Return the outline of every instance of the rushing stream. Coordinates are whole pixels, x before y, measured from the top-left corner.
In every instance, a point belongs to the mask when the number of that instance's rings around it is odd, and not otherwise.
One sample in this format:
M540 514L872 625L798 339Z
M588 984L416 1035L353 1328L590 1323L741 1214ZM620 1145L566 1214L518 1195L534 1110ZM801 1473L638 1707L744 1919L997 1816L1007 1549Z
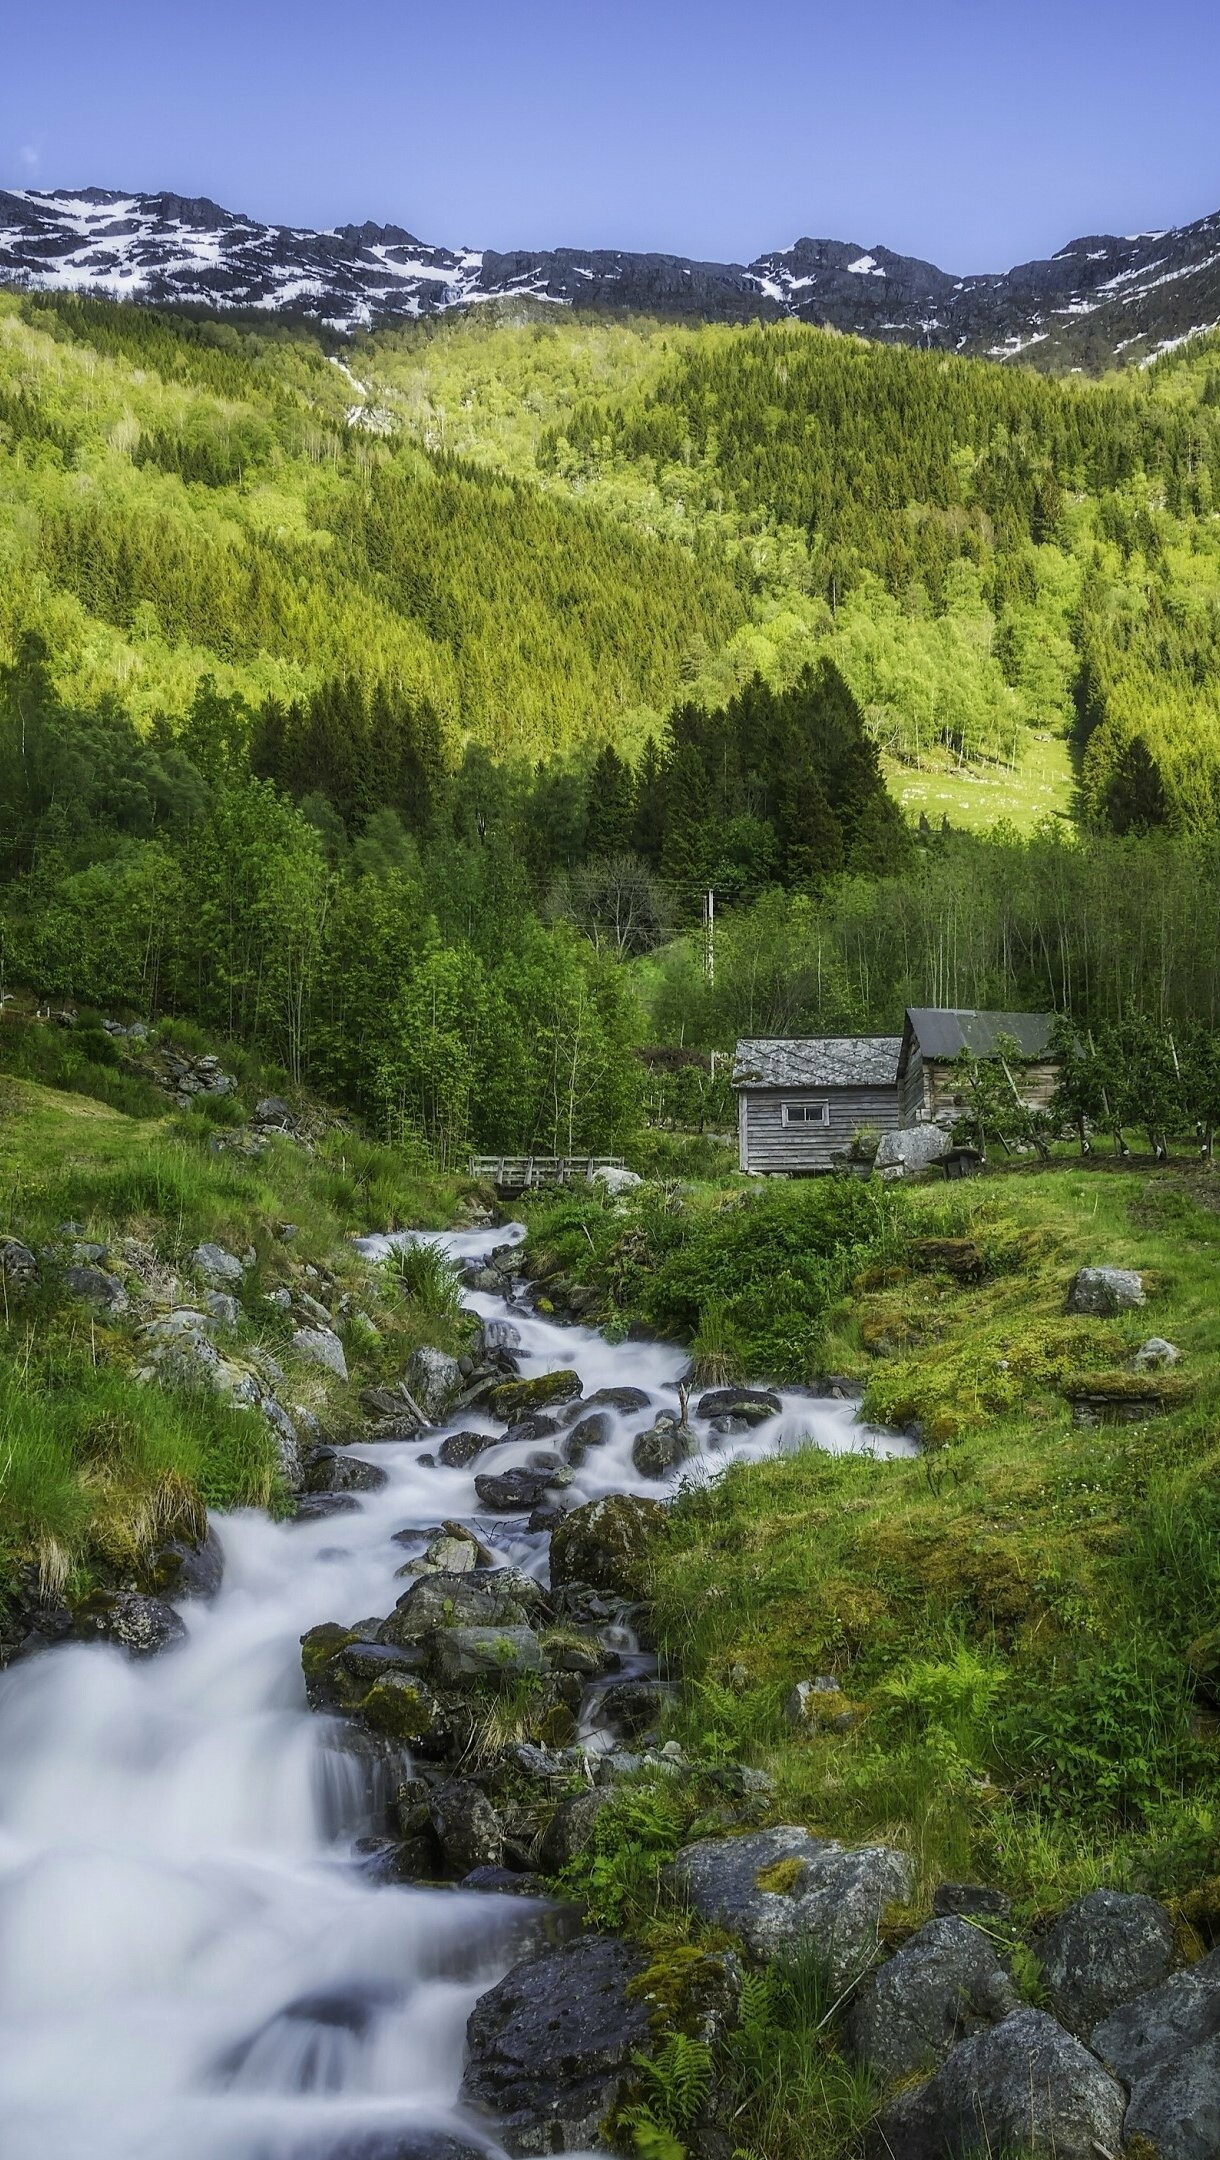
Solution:
M518 1897L374 1885L352 1851L364 1830L365 1776L333 1723L305 1709L298 1638L318 1621L389 1613L402 1590L400 1529L470 1519L501 1554L536 1573L546 1566L546 1538L480 1512L472 1477L524 1462L529 1446L489 1449L469 1471L420 1466L436 1435L358 1450L388 1472L389 1484L333 1518L278 1524L248 1512L221 1524L227 1563L221 1592L211 1603L183 1602L187 1644L141 1664L104 1645L54 1647L0 1678L0 2148L6 2160L382 2160L428 2150L426 2129L447 2130L477 2150L485 2135L455 2114L467 2014L535 1933L537 1907ZM480 1317L511 1316L520 1333L523 1374L574 1365L586 1390L631 1383L673 1409L684 1353L659 1345L610 1345L590 1329L555 1326L488 1294L468 1299ZM910 1443L865 1431L846 1404L788 1397L783 1416L750 1435L719 1440L705 1467L811 1437L826 1448L908 1452ZM648 1411L620 1419L610 1444L590 1451L574 1475L574 1501L614 1490L659 1491L633 1471L630 1436L651 1422ZM456 1233L443 1241L459 1259L483 1254L513 1232ZM491 1421L465 1414L459 1424L492 1431ZM361 1248L375 1257L389 1241L369 1238Z

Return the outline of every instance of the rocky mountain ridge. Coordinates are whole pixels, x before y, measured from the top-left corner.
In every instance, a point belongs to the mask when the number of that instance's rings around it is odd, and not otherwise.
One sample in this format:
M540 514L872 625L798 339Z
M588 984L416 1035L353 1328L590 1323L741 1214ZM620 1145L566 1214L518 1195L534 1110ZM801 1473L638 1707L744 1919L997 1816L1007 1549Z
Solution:
M993 274L959 276L884 247L808 238L744 265L607 249L493 251L430 245L397 225L349 225L325 232L259 222L202 198L92 189L0 191L0 281L37 290L86 291L162 305L291 312L343 332L506 300L660 314L718 321L792 318L882 340L1087 371L1144 361L1220 324L1220 212L1178 228L1129 236L1093 235L1074 240L1052 257Z

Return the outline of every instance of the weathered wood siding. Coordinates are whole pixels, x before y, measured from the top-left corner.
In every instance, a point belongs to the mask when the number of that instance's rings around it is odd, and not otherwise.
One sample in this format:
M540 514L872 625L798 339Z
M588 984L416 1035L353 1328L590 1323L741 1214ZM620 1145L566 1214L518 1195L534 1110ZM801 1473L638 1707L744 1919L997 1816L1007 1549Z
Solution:
M949 1123L966 1108L969 1090L963 1087L962 1076L954 1062L920 1061L921 1100L913 1112L908 1112L904 1101L904 1122L933 1120ZM1022 1102L1034 1108L1047 1108L1054 1094L1058 1079L1058 1067L1053 1061L1037 1064L1011 1066L1012 1076ZM919 1054L917 1050L912 1057L912 1069Z
M831 1168L833 1156L848 1147L855 1131L865 1128L879 1132L898 1128L900 1122L897 1084L881 1086L770 1090L743 1089L739 1095L740 1164L743 1171L797 1174ZM830 1124L785 1126L782 1113L784 1103L829 1103Z
M899 1081L900 1123L904 1128L923 1121L925 1114L924 1092L925 1074L922 1053L917 1041L911 1041L907 1066Z

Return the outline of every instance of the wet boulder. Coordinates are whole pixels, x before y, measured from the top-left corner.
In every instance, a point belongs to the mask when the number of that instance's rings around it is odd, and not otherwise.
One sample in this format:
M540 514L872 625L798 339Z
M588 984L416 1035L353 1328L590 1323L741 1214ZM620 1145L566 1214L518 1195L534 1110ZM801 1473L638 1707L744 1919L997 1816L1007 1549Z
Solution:
M666 1522L666 1509L660 1502L625 1494L612 1494L569 1512L551 1534L551 1580L556 1587L577 1583L626 1598L641 1597L648 1590L652 1543Z
M938 1918L925 1924L885 1963L866 1979L849 2013L847 2030L850 2049L884 2085L934 2070L959 2040L1019 2008L1018 1995L986 1935L961 1918Z
M1120 2005L1166 1981L1176 1959L1173 1927L1166 1909L1150 1897L1098 1889L1069 1904L1036 1946L1051 2007L1062 2024L1081 2037Z
M481 1322L477 1339L477 1347L480 1355L488 1355L499 1352L517 1352L521 1347L522 1340L520 1328L511 1321L501 1318L492 1318Z
M564 1444L564 1454L569 1465L580 1466L590 1449L605 1445L612 1437L613 1425L609 1414L604 1410L599 1410L586 1417L582 1417L569 1433Z
M908 1855L881 1845L850 1850L835 1840L814 1837L802 1827L785 1826L736 1838L701 1840L682 1849L667 1873L670 1888L704 1920L739 1936L754 1958L764 1962L795 1948L807 1948L821 1957L836 1988L860 1980L877 1955L882 1918L889 1904L908 1901L914 1888L914 1868Z
M645 1968L644 1956L613 1938L586 1936L517 1965L476 2004L467 2027L468 2061L460 2093L463 2103L494 2120L497 2135L510 2156L555 2154L602 2145L602 2124L626 2093L637 2051L647 2048L650 2034L650 2008L630 1990Z
M463 1378L458 1361L436 1347L426 1346L415 1351L409 1360L405 1378L406 1387L425 1418L438 1423L462 1390Z
M479 1681L501 1687L542 1673L544 1663L539 1638L531 1628L521 1625L498 1626L451 1626L437 1632L432 1647L432 1661L438 1679L443 1686L460 1688Z
M399 1433L407 1437L420 1430L420 1419L417 1411L408 1400L407 1395L401 1384L372 1386L362 1389L359 1396L360 1407L379 1425L396 1428L391 1437L397 1437Z
M589 1413L603 1410L614 1411L622 1415L632 1415L647 1410L651 1400L649 1393L641 1388L629 1385L617 1386L606 1386L598 1389L579 1404L570 1407L567 1414L569 1419Z
M579 1374L570 1368L565 1367L530 1379L515 1379L501 1382L490 1391L486 1399L486 1407L492 1415L510 1426L533 1412L545 1409L552 1405L573 1401L584 1393Z
M343 1450L326 1445L315 1445L306 1451L303 1460L303 1488L308 1494L355 1493L376 1491L386 1486L389 1480L385 1470Z
M457 1754L469 1739L470 1721L466 1708L413 1673L389 1670L376 1679L359 1702L355 1713L369 1730L430 1759L442 1759Z
M697 1415L708 1420L738 1419L749 1425L762 1423L782 1412L782 1400L775 1390L743 1387L724 1387L703 1393L697 1405Z
M138 1586L144 1594L163 1599L191 1597L210 1599L220 1590L224 1569L224 1548L214 1528L208 1524L202 1539L170 1539L157 1546L140 1564Z
M1134 2149L1151 2151L1160 2160L1214 2160L1220 2149L1220 1949L1187 1970L1176 1974L1161 1986L1124 2004L1096 2027L1090 2036L1090 2047L1130 2089L1125 2132Z
M1104 1266L1079 1269L1070 1286L1066 1301L1066 1312L1073 1314L1108 1317L1144 1306L1146 1299L1142 1276L1134 1270Z
M696 1451L696 1441L689 1428L680 1426L676 1421L658 1421L654 1426L636 1436L632 1446L632 1463L639 1475L654 1480L661 1480Z
M74 1633L81 1639L105 1641L139 1658L155 1655L185 1640L188 1631L179 1615L164 1600L137 1592L103 1591L95 1592L76 1605L73 1612Z
M1021 2154L1024 2160L1098 2160L1118 2153L1123 2137L1125 2091L1094 2056L1045 2012L1021 2008L990 2029L961 2041L927 2084L901 2096L878 2119L869 2150L876 2160L977 2160L993 2155Z
M476 1475L474 1482L476 1494L484 1506L498 1513L527 1513L539 1504L548 1492L567 1483L571 1475L570 1469L561 1465L558 1470L549 1466L538 1468L523 1467L510 1469L498 1474L487 1473Z
M438 1462L446 1468L465 1468L481 1454L497 1443L496 1436L471 1430L463 1430L447 1436L436 1450Z
M431 1794L428 1805L430 1819L447 1871L459 1878L480 1867L499 1867L502 1862L504 1842L503 1827L493 1806L478 1786L465 1779L452 1779Z
M318 1365L342 1382L347 1382L348 1370L343 1345L338 1335L328 1326L312 1326L297 1329L292 1336L292 1347L298 1356Z

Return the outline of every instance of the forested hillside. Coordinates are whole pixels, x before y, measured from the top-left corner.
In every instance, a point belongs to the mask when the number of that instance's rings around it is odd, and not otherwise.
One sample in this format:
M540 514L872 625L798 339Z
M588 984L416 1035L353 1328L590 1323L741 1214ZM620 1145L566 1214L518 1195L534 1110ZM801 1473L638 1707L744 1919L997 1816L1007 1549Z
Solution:
M338 343L279 322L217 323L85 300L0 298L0 962L6 979L61 999L190 1016L453 1161L469 1146L615 1146L638 1126L645 1083L629 1049L644 1040L723 1049L740 1033L892 1028L905 1002L1051 1004L1097 1022L1141 1011L1215 1019L1220 973L1213 894L1220 758L1220 356L1203 341L1145 373L1098 385L858 342L790 325L743 329L495 315ZM715 978L688 937L710 886L721 919ZM903 817L941 791L951 817Z

